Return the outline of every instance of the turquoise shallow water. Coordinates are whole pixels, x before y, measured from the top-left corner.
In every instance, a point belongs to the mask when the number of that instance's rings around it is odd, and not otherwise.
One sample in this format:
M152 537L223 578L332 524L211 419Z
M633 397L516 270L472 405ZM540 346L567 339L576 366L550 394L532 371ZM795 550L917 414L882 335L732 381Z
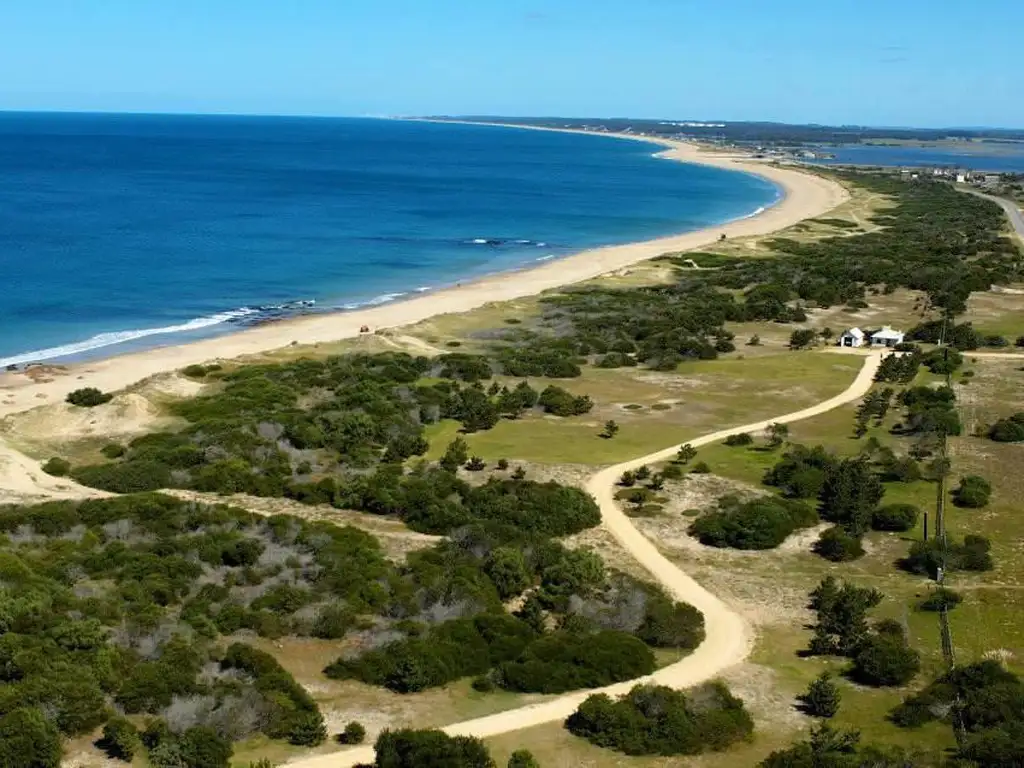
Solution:
M106 355L227 332L269 318L390 301L483 274L517 268L598 245L627 242L696 229L748 215L778 199L779 191L766 180L743 174L659 159L655 145L590 136L474 126L376 120L6 113L0 121L0 365Z

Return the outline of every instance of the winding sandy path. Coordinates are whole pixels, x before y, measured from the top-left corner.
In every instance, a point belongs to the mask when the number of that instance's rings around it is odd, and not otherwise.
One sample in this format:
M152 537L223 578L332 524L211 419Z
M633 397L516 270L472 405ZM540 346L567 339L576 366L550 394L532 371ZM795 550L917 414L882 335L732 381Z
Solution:
M714 678L726 669L743 661L751 651L754 635L745 620L717 597L705 589L659 552L655 545L641 534L619 507L614 498L615 485L622 472L675 457L680 446L675 446L604 469L591 476L585 488L600 505L603 524L672 597L691 604L704 614L706 639L691 655L648 676L601 688L575 692L532 705L446 726L442 730L449 734L485 738L566 719L589 696L595 693L622 695L639 683L654 683L679 689L694 686ZM735 434L762 431L771 423L789 423L813 417L863 397L870 388L882 358L882 352L872 352L865 356L864 363L855 380L842 393L808 408L774 418L711 433L688 442L694 447L715 443ZM300 759L285 764L291 768L346 768L375 761L372 745Z

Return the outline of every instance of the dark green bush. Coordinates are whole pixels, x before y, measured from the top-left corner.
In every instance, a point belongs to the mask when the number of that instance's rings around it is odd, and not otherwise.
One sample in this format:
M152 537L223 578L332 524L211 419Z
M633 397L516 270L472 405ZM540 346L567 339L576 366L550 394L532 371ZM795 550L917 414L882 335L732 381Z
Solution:
M813 551L820 556L832 562L844 562L854 560L864 555L864 549L859 537L853 536L845 531L841 526L832 526L821 533L818 539L813 546Z
M369 651L354 659L338 659L324 670L327 676L336 679L355 679L402 693L415 692L442 685L460 678L483 674L499 663L517 658L535 638L535 631L524 622L510 616L498 614L483 614L471 619L458 619L440 624L424 634L396 641L377 649Z
M731 435L725 439L724 444L731 447L746 446L752 445L754 441L753 437L748 433L741 433L737 434Z
M989 428L988 434L989 438L997 442L1024 442L1024 413L1017 413L1009 417L998 421Z
M507 763L507 768L540 768L540 765L529 750L521 749L512 753Z
M500 684L507 689L521 692L556 693L583 688L597 687L650 674L655 668L654 654L642 641L630 635L618 631L605 630L590 634L578 634L561 631L544 636L529 645L519 658L499 665L498 676Z
M743 502L731 498L720 500L718 509L701 515L689 526L689 533L699 539L704 545L742 549L763 550L777 547L790 535L797 530L815 525L818 521L817 512L801 502L774 497L766 497Z
M990 483L980 476L970 475L962 478L959 485L953 492L954 504L960 507L969 508L980 508L986 506L989 502L992 489Z
M127 452L124 446L118 443L109 443L102 448L101 452L105 457L113 460L122 457Z
M853 658L853 665L850 672L852 678L862 684L874 686L903 686L910 682L920 669L920 660L917 652L908 647L904 638L879 635L868 636L858 649Z
M550 385L540 393L538 404L548 413L558 416L566 417L586 414L592 409L593 403L588 396L575 396L560 387Z
M826 471L834 466L836 459L821 446L810 448L797 444L790 447L775 466L766 473L763 482L767 485L777 487L786 497L801 499L813 499L818 497L824 484Z
M66 396L66 402L79 407L93 407L107 403L114 398L112 394L102 392L98 389L91 387L76 389Z
M129 721L122 717L115 717L108 721L104 727L99 745L109 757L131 763L135 754L143 746L138 729Z
M53 476L60 477L68 475L71 471L71 463L64 459L59 457L53 457L43 464L42 468L44 472Z
M670 601L666 598L658 599L649 597L643 621L636 631L635 635L650 646L691 650L697 648L705 639L704 618L702 613L689 604Z
M372 768L496 768L495 764L483 742L477 738L459 736L452 737L439 730L423 730L404 729L395 731L384 731L378 738L375 744L376 758Z
M825 672L812 681L806 691L798 697L802 710L810 716L824 718L832 718L838 711L841 697L838 689L829 673Z
M960 594L952 590L942 587L937 587L931 591L928 597L919 604L919 609L927 611L940 611L955 608L963 599Z
M356 721L352 721L346 725L339 739L340 742L349 745L361 744L365 740L366 734L366 729L362 724Z
M692 755L721 750L750 737L753 731L753 721L740 700L734 697L722 683L713 683L686 693L659 686L636 686L625 696L616 701L604 694L591 695L566 721L566 728L572 733L602 747L614 749L629 755Z
M881 507L874 512L872 518L872 528L877 531L888 531L903 532L913 529L917 523L920 513L916 506L908 504L894 504Z
M15 708L0 716L0 765L12 768L58 768L61 763L62 749L60 736L56 728L38 708Z
M962 571L988 571L993 569L994 565L990 552L991 545L987 538L974 535L967 535L960 544L950 537L945 546L940 539L913 542L907 557L900 561L901 567L910 572L933 577L937 576L939 568L944 568L947 572Z

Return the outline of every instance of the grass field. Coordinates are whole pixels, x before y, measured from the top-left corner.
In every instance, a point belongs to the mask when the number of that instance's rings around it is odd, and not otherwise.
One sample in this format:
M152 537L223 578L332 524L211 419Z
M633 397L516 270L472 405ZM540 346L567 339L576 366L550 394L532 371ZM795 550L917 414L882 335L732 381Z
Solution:
M594 410L584 416L563 418L533 413L517 420L504 420L490 430L464 436L472 452L490 462L500 458L538 463L566 463L596 465L615 463L690 439L707 432L803 408L841 392L852 381L860 367L861 359L822 353L777 351L753 358L727 358L681 364L676 374L667 374L635 369L608 370L586 367L581 378L566 380L531 379L531 385L539 390L551 383L576 393L589 395L595 402ZM458 435L458 424L450 421L431 426L427 435L431 445L428 458L439 458L448 443ZM612 440L598 437L606 420L615 420L622 429Z

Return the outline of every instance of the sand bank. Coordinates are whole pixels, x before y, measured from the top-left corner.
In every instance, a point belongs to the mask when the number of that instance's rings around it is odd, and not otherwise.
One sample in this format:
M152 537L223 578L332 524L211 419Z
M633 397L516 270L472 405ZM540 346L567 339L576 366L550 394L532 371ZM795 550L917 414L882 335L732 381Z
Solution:
M150 376L215 359L228 359L270 351L291 345L322 343L356 336L364 325L376 330L412 324L440 314L466 312L491 302L511 300L587 280L669 252L693 249L715 242L723 233L729 238L767 234L829 211L849 197L843 188L833 181L789 167L777 166L738 155L706 152L689 143L624 135L619 138L638 139L665 146L665 158L755 174L774 182L785 192L781 201L756 216L705 229L635 243L591 249L529 269L486 277L460 286L382 306L288 320L196 342L116 356L104 360L66 366L66 370L34 380L24 373L0 374L0 417L63 399L69 391L90 385L105 391L120 390Z

